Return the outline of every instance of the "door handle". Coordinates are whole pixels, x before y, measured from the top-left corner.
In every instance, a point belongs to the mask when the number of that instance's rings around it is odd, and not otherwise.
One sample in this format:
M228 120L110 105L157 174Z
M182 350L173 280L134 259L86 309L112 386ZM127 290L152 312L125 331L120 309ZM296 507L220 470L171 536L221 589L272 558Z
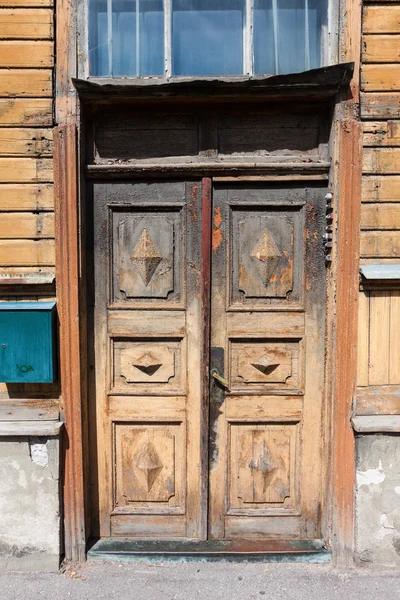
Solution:
M217 381L224 387L229 390L229 384L227 380L218 373L216 369L212 369L211 372L212 377Z

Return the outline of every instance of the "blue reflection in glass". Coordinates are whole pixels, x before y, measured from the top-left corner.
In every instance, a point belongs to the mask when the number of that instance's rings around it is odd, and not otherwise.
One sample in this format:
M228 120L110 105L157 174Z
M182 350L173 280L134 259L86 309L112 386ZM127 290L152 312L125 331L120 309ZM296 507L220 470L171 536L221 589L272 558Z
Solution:
M91 76L161 76L164 72L164 16L162 0L107 0L90 0L89 9L89 68Z
M172 74L176 76L192 75L197 76L238 75L243 74L243 40L244 14L244 0L173 0L172 23Z
M321 48L323 40L323 34L327 28L327 0L254 0L254 74L282 74L299 72L320 67L322 63Z

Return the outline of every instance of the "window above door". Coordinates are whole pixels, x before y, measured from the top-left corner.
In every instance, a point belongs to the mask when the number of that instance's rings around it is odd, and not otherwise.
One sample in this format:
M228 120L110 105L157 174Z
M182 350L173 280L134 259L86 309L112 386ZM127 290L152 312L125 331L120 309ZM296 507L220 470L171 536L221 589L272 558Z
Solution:
M265 75L295 73L324 66L327 62L328 14L328 0L89 0L88 42L89 77L205 77Z

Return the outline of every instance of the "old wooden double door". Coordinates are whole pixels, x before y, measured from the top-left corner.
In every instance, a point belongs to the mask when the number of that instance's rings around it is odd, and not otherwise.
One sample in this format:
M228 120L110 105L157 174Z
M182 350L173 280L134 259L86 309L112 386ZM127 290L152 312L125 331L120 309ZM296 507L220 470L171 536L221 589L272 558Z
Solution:
M323 423L325 280L323 237L325 215L323 182L294 182L266 183L203 180L158 180L94 184L94 272L93 313L95 382L92 397L92 480L95 509L94 534L102 537L218 539L319 539L323 492Z

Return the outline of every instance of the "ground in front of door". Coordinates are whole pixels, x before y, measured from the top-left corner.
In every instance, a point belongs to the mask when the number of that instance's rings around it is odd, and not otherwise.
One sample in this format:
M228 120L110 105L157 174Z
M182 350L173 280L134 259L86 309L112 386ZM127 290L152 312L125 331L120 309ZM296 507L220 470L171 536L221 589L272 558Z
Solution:
M400 573L355 570L347 571L333 570L331 565L287 564L178 563L172 564L160 564L105 562L96 560L79 567L70 566L62 573L0 573L1 600L62 600L70 598L74 600L99 599L104 600L170 600L174 599L191 600L216 600L220 599L239 600L277 599L294 600L304 599L309 600L333 600L346 598L346 600L377 600L383 598L400 599Z

